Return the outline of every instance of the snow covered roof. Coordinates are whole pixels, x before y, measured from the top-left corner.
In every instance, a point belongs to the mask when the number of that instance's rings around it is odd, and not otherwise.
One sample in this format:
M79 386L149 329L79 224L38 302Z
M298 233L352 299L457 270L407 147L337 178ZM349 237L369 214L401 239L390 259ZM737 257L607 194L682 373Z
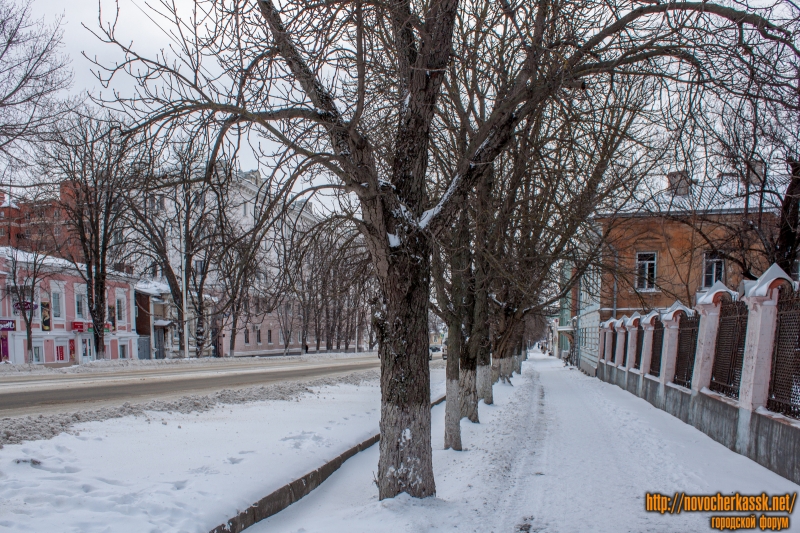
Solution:
M665 311L661 315L661 321L674 320L675 316L678 312L683 312L690 317L694 316L695 311L687 307L680 302L676 301Z
M148 279L143 279L136 283L135 290L142 293L157 297L161 295L171 293L168 284L159 281Z
M697 304L700 305L714 304L717 296L726 293L730 294L731 298L735 300L738 299L738 293L729 289L729 288L718 279L700 298L697 299Z
M708 177L702 180L691 179L686 175L687 185L682 192L687 194L676 194L676 188L667 186L663 177L656 178L640 186L634 194L634 198L617 214L621 216L644 216L656 214L677 214L694 213L712 214L741 213L749 202L750 209L758 209L761 198L759 185L752 185L748 187L736 176L724 174L714 178ZM790 176L777 174L768 177L767 189L780 193L785 190ZM781 194L764 193L764 209L766 211L776 211L780 209Z
M786 281L793 285L793 281L789 275L782 269L777 264L773 264L760 276L756 282L749 287L746 293L748 297L768 296L770 289L774 288L782 281Z

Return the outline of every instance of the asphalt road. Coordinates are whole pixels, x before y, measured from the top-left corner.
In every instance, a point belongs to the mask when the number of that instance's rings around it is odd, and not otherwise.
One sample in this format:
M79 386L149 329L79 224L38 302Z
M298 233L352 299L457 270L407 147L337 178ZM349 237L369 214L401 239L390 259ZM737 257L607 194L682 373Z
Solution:
M171 365L160 368L135 369L131 368L118 371L76 374L22 375L0 376L0 416L13 416L47 411L94 407L127 401L146 400L273 383L288 380L302 380L380 367L378 357L373 354L368 356L337 359L303 360L286 360L252 359L241 361Z

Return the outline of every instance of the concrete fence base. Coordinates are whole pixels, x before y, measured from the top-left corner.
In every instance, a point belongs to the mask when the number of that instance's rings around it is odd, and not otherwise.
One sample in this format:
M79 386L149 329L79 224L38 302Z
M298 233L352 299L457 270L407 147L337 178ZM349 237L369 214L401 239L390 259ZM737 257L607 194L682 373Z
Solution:
M694 391L669 383L664 386L653 376L643 375L637 370L626 370L599 361L595 375L603 381L617 385L696 428L728 448L747 457L778 474L796 483L800 483L800 423L762 408L755 411L741 408L737 400L720 395L706 389ZM626 379L620 377L627 374Z
M350 458L372 446L380 440L380 434L376 434L347 450L329 462L297 479L281 487L222 524L212 529L210 533L238 533L258 522L276 514L298 501L319 486ZM447 397L443 396L432 402L432 407L445 401Z

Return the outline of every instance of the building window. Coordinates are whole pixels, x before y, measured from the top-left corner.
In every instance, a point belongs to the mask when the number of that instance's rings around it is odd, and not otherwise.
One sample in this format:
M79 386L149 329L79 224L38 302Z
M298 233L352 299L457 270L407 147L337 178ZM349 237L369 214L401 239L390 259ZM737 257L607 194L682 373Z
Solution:
M81 293L76 293L75 297L76 309L76 318L85 319L86 308L85 301L85 295Z
M642 290L654 290L656 287L656 262L657 254L654 252L646 252L642 253L637 253L637 269L636 288Z
M258 345L262 344L262 339L261 332L260 328L254 327L254 330L256 334L256 341Z
M127 357L127 346L123 344L119 344L119 358L122 359L126 359Z
M250 343L249 329L245 327L244 332L244 341L245 345L249 345Z
M60 224L56 224L53 228L53 232L55 237L59 237L61 234L61 229Z
M298 344L302 344L302 336L301 332L298 332L297 340Z
M62 296L60 292L53 292L51 295L51 311L53 318L57 319L62 317L61 304Z
M703 286L707 288L712 286L717 281L723 281L724 261L717 253L710 252L705 254L704 280L704 284Z
M195 260L194 263L194 271L196 275L201 275L204 270L204 261L202 260Z
M282 346L284 343L284 338L283 331L281 328L279 331L279 342Z
M268 330L267 335L268 344L273 344L272 335L272 329Z
M121 323L125 321L125 302L124 298L116 298L116 316L117 322Z

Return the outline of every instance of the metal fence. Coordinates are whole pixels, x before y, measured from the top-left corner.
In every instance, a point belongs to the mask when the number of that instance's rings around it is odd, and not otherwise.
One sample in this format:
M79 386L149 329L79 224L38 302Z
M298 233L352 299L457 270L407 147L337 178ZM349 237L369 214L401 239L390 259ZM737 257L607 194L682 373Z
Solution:
M748 316L748 307L743 301L722 301L720 315L711 380L709 387L712 390L733 398L738 398L743 364Z
M684 387L690 388L692 379L696 350L699 326L699 316L690 317L682 313L679 320L679 327L678 346L676 364L676 373L673 382Z
M625 367L627 366L627 357L629 342L629 331L626 331L624 335L623 357L622 362L622 366Z
M618 336L615 328L613 328L611 332L612 338L612 344L611 349L611 353L606 355L606 361L612 361L616 364L616 356L617 338Z
M643 346L644 331L641 323L637 328L637 334L636 349L634 365L634 369L640 369Z
M652 354L649 373L656 377L660 377L660 370L663 346L664 328L663 324L659 318L656 318L654 326L652 352Z
M768 409L796 418L800 418L800 294L784 288L781 292L778 304L777 317L770 384L769 396L767 404Z

